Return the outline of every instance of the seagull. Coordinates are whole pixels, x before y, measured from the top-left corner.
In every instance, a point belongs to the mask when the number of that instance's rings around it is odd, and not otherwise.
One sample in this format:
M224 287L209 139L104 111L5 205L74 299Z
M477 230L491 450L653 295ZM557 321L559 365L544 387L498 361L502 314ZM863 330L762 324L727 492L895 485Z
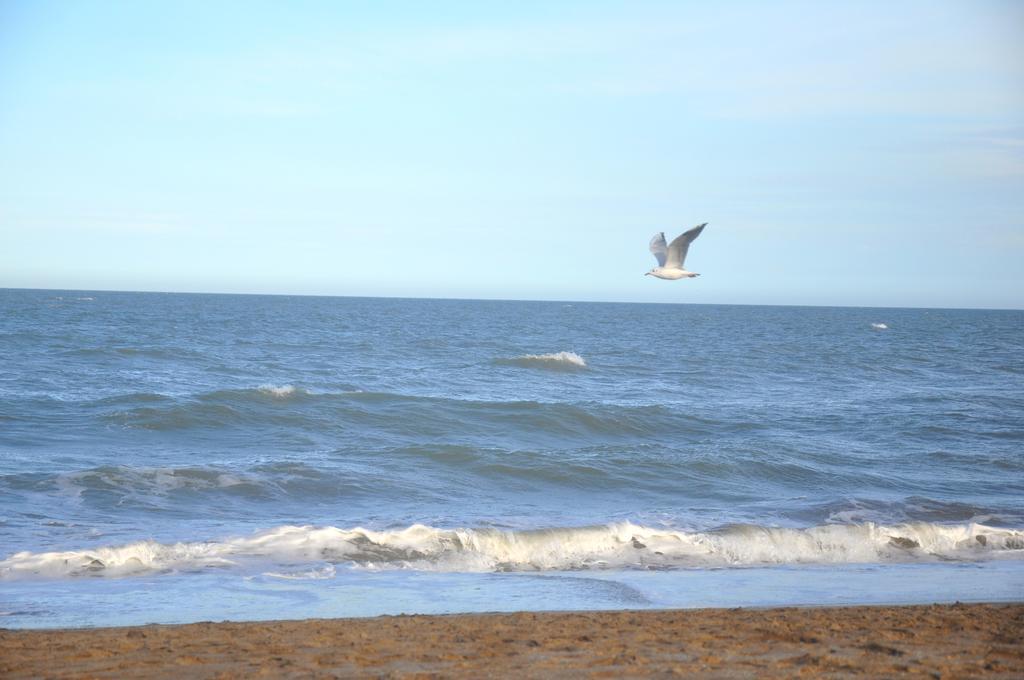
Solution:
M650 250L657 260L659 265L645 274L668 280L677 280L683 278L694 278L700 274L686 271L683 267L690 243L699 236L707 223L702 223L679 236L666 246L665 234L661 231L653 237L650 243Z

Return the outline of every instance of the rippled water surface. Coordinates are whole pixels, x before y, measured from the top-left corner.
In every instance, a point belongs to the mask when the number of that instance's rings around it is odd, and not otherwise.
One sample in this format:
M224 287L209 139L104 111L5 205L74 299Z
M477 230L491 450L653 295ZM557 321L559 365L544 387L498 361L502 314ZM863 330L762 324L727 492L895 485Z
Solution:
M1021 600L1024 525L1024 312L1009 311L819 308L328 298L0 290L0 625L89 625L127 621L125 600L147 601L153 620L194 620L153 603L153 588L235 618L523 608L569 608L833 601L828 594L846 592L845 601L917 601L949 597ZM687 596L695 579L726 579L718 600ZM803 584L784 597L777 588L794 569ZM864 569L871 572L872 593L849 588Z

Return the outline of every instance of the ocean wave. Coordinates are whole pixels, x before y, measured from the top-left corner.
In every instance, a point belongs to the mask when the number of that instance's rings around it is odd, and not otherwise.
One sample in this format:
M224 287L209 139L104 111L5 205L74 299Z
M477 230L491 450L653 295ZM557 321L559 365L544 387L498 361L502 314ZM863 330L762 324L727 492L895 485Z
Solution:
M124 395L100 400L96 405L128 407L106 413L106 419L129 428L160 430L172 430L231 426L247 422L279 422L286 425L303 423L293 421L287 410L280 407L286 403L317 396L305 389L291 384L278 385L266 383L257 387L214 390L184 398L173 399L163 395L141 394Z
M180 512L218 513L247 508L251 511L251 503L266 504L276 502L306 504L314 500L336 500L365 496L379 490L387 481L374 474L360 475L318 469L300 462L279 461L254 465L239 469L222 466L156 467L105 466L60 473L21 473L0 475L0 494L15 494L26 502L46 504L72 502L106 513L145 511L150 512Z
M140 573L198 571L209 569L247 569L264 573L281 565L292 578L331 573L325 566L339 564L372 569L407 569L449 572L488 572L735 567L789 564L836 564L1024 558L1024 531L973 524L946 525L922 522L888 526L869 523L850 525L824 525L800 529L738 524L702 533L647 527L623 522L600 526L527 530L471 529L445 529L416 524L404 529L377 531L361 528L282 526L249 536L224 540L163 544L152 540L85 550L37 553L19 552L0 562L0 578L63 578L81 576L126 576Z
M309 393L304 390L298 389L293 385L289 384L278 386L271 384L263 384L258 387L258 392L280 398L285 398L294 395L298 392L303 393Z
M996 509L958 501L942 500L919 496L911 496L900 500L850 499L829 503L824 507L815 508L815 512L827 514L827 523L848 524L867 522L892 522L915 521L943 523L964 523L1013 525L1024 519L1019 513L1007 507Z
M53 481L58 489L78 496L87 491L102 491L137 495L142 494L159 496L182 490L222 489L246 485L252 487L257 487L256 481L242 474L211 468L192 467L188 468L135 468L120 466L105 466L86 470L61 474L54 477Z
M587 365L584 359L574 352L561 351L561 352L537 355L531 354L508 358L497 359L496 363L504 365L516 366L526 368L535 368L559 371L575 371L586 369Z
M329 432L345 426L406 437L420 443L426 434L445 436L457 431L467 437L482 436L492 437L496 431L514 431L525 441L537 442L538 438L587 436L619 440L632 437L651 437L660 431L686 432L709 431L718 422L662 406L615 405L590 402L554 403L528 400L492 401L381 392L312 392L290 385L267 385L257 388L220 390L162 403L150 400L134 405L122 400L97 403L109 408L102 418L126 428L167 431L235 427L243 424L258 427L282 426L308 432Z
M289 383L279 385L271 383L263 383L256 387L250 387L227 389L222 389L196 395L198 401L210 403L214 402L253 403L265 403L292 398L317 396L317 394L299 386Z
M292 571L264 572L261 576L286 580L320 580L333 578L336 574L336 570L334 565L329 564L324 566Z
M173 467L148 467L104 466L78 471L55 474L38 473L0 476L0 489L18 492L57 493L65 497L86 500L91 504L112 509L125 506L153 509L173 509L185 498L187 502L220 505L229 502L266 502L276 500L336 499L366 494L379 482L376 477L330 473L299 462L277 462L257 465L238 470L217 466Z

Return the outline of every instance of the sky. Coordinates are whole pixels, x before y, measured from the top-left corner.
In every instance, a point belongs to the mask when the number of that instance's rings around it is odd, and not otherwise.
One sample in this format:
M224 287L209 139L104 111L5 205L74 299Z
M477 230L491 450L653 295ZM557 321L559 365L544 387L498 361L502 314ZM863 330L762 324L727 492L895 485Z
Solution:
M386 296L764 304L1024 308L1024 3L1014 2L431 2L71 2L0 0L0 287ZM685 262L701 278L667 282L642 275L655 264L647 243L660 230L670 238L703 221L709 223Z

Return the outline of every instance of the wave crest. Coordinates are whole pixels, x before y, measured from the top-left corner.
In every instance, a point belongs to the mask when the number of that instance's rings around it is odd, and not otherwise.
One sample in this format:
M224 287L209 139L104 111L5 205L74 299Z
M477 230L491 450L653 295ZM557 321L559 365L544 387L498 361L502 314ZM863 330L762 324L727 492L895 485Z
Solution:
M288 384L279 386L271 384L263 384L258 387L258 391L261 393L270 395L279 398L286 398L293 395L298 391L303 391L297 389L294 385Z
M557 353L539 354L530 354L496 360L499 364L515 366L526 368L537 368L562 371L573 371L587 369L586 361L579 355L574 352L562 351Z
M1005 557L1024 558L1024 531L975 524L945 525L922 522L890 526L868 523L853 525L824 525L801 529L738 525L707 532L689 532L640 526L624 522L600 526L512 531L486 528L443 529L417 524L399 530L375 531L362 528L282 526L250 536L219 541L166 544L149 541L77 551L40 553L20 552L0 562L0 578L61 578L88 575L121 576L149 572L236 568L264 570L285 564L293 574L297 564L347 564L364 568L410 569L452 572L547 571L606 569L656 569L698 567L728 567L785 564L825 564L951 560L973 561Z

